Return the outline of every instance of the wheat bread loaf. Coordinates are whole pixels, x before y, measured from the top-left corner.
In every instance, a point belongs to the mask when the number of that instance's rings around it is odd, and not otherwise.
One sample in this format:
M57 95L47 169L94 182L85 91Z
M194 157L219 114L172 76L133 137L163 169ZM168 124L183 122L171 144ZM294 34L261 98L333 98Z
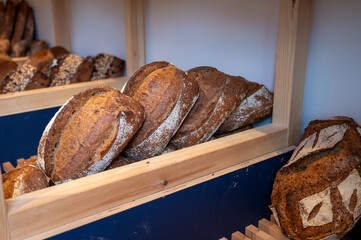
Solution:
M44 131L38 147L38 160L39 164L52 181L56 184L96 173L104 170L111 162L118 155L140 127L144 119L144 110L141 105L131 98L110 87L93 87L76 94L63 105L48 124Z
M200 95L197 101L180 128L176 134L172 139L170 143L174 145L178 149L195 145L209 140L211 137L228 116L243 99L246 95L246 84L242 79L229 76L215 68L209 67L197 67L187 71L188 75L193 77L198 83L200 90Z
M125 67L125 61L113 55L104 53L100 53L91 59L93 60L94 66L93 75L92 73L91 81L102 79L112 78L117 77L123 76Z
M178 129L198 97L199 93L199 89L197 84L194 79L186 74L181 70L166 62L153 62L142 67L134 73L124 87L123 92L130 96L144 106L146 114L146 118L143 125L128 145L124 152L125 156L137 160L141 160L161 154L172 137Z
M346 117L336 117L331 119L313 121L309 123L301 140L288 163L279 170L275 179L271 199L272 203L271 208L278 223L286 235L293 239L339 239L347 233L361 216L361 128L353 119Z
M258 83L245 80L248 86L247 94L245 98L227 118L217 131L217 134L220 134L230 132L247 125L253 123L258 120L260 120L269 116L272 114L273 102L273 93L268 90L264 85Z

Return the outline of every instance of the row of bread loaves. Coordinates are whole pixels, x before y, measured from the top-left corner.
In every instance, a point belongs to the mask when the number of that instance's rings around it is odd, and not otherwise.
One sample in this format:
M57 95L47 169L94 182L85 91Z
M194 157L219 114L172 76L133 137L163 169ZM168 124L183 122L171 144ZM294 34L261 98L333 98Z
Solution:
M48 124L44 131L38 147L38 164L53 183L57 184L99 172L111 168L162 154L168 148L175 150L207 141L218 131L218 136L243 129L249 128L249 124L261 117L270 116L272 109L272 94L264 86L247 81L243 78L230 76L212 67L198 67L185 72L167 62L153 62L142 67L133 74L124 87L123 93L110 87L96 87L85 90L75 95L63 105ZM221 132L220 129L226 121L235 122L243 110L244 115L238 124L231 124L231 127L225 126ZM254 101L260 101L256 105Z

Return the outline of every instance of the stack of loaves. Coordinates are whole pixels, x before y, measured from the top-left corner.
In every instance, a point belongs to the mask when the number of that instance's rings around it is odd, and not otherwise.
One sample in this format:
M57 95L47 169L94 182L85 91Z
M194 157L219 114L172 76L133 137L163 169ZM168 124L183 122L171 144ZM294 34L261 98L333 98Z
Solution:
M2 2L0 2L0 51L5 53L14 57L21 57L27 55L25 54L31 55L36 52L47 48L48 44L44 41L40 40L33 40L34 38L35 22L33 9L24 1L7 0L6 5Z
M81 82L91 81L113 77L118 77L124 74L125 61L115 56L109 54L101 53L93 57L91 56L86 58L70 53L65 49L59 46L40 51L29 57L27 61L19 66L10 60L6 60L3 64L0 60L0 94L22 91L47 87L52 86L58 86Z
M37 164L51 181L56 184L68 181L126 164L159 155L163 153L187 147L207 141L214 135L218 136L246 129L255 121L270 116L272 110L273 94L262 85L248 81L241 77L230 76L212 67L196 67L185 72L167 62L153 62L142 67L131 76L121 92L109 87L96 87L85 90L75 95L63 105L48 124L39 143Z

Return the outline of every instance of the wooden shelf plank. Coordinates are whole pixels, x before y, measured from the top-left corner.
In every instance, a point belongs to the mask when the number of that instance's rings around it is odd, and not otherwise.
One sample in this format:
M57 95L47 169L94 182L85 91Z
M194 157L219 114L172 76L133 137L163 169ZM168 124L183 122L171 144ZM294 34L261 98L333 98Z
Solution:
M108 211L112 214L123 210L119 208L122 204L131 203L137 199L163 191L165 195L170 194L167 189L180 185L214 172L246 161L284 147L287 129L270 124L264 126L201 144L118 168L31 193L12 199L7 200L7 206L9 210L9 222L12 227L12 237L17 238L24 238L64 226L71 227L71 223L86 219L86 223L100 217L104 217L104 212ZM38 216L40 221L32 220ZM22 222L21 227L16 223ZM135 205L129 204L129 208Z
M8 217L7 213L8 213L5 202L4 190L3 189L3 185L4 184L0 184L0 239L5 240L10 240L10 230L8 222ZM0 182L2 183L2 179L1 172L0 170Z
M15 167L9 162L5 162L1 165L3 165L3 168L5 172L8 172L15 169Z
M253 225L248 225L250 226L247 226L245 231L246 235L247 236L253 240L277 240L277 239L271 236L263 231L259 229Z
M54 107L60 106L72 96L81 91L90 87L99 86L110 86L116 88L120 90L125 83L128 79L128 77L121 77L117 78L113 78L101 80L73 84L55 87L51 87L47 88L32 90L21 92L11 93L0 95L0 116L2 116L19 113Z
M281 230L276 224L272 223L266 219L261 219L263 220L259 220L258 224L258 228L263 231L275 238L279 240L290 240L285 236L284 236Z
M236 233L235 231L232 235L231 240L250 240L250 238L238 231Z

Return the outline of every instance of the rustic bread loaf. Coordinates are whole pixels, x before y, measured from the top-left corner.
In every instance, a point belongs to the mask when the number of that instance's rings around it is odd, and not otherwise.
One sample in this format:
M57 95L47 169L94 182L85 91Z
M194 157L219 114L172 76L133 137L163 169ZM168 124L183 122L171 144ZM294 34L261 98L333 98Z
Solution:
M29 44L26 40L18 40L12 47L12 56L15 57L21 57L25 56L26 51L28 50Z
M94 64L91 59L91 57L88 57L83 60L83 62L78 66L77 70L74 75L70 78L69 83L72 84L72 83L85 82L90 81L94 68Z
M104 170L111 162L119 154L141 125L144 119L144 111L142 106L131 98L110 87L94 87L83 91L75 95L63 105L48 124L44 131L38 147L38 163L55 184L67 181L99 172Z
M197 84L193 78L186 75L183 71L168 63L164 62L153 62L142 67L135 72L131 77L124 88L123 92L130 96L144 106L146 114L145 122L126 148L124 152L125 156L136 160L140 160L161 154L164 149L172 137L178 129L198 97L199 93L199 89Z
M10 60L11 61L0 61L0 86L1 86L3 81L8 73L9 73L16 69L17 65L16 63Z
M7 199L19 196L23 194L38 190L45 188L49 186L47 177L43 171L38 166L35 158L29 158L22 163L13 170L8 172L3 175L3 184L5 199Z
M1 39L6 39L10 41L13 31L15 20L16 11L16 7L14 3L11 1L7 1L6 4L6 8L4 22L4 29ZM7 52L8 54L11 52Z
M217 134L226 133L242 127L269 116L272 114L273 100L273 94L263 85L245 80L248 86L248 90L247 94L245 98L229 116L217 131Z
M8 61L12 61L12 60L9 56L9 55L5 53L5 52L0 50L0 62Z
M211 67L197 67L187 71L187 74L193 77L198 83L200 90L200 95L196 103L190 112L182 125L176 134L172 139L170 143L174 145L179 149L204 142L211 138L211 137L228 116L243 99L246 95L246 90L247 86L243 79L231 77L216 69Z
M16 42L17 42L23 39L23 37L22 39L25 29L28 11L28 5L25 1L21 1L23 2L20 2L17 8L17 12L15 17L15 21L12 38L11 39L11 45L14 46Z
M73 54L66 54L55 60L53 62L50 68L50 77L51 82L50 86L59 86L69 84L77 81L78 80L74 77L79 68L84 61L84 60L85 59L80 56ZM86 67L86 64L82 66Z
M46 75L38 71L34 66L27 64L23 64L18 66L11 72L7 74L2 83L0 87L0 93L8 93L28 90L41 88L49 86L50 81Z
M32 40L29 46L28 53L31 56L37 53L38 52L48 49L48 43L46 41L40 40Z
M30 44L33 40L34 38L35 24L34 13L33 8L29 6L28 9L27 13L27 17L24 34L22 39L26 40L26 42ZM41 40L36 40L39 41L43 41ZM42 48L41 50L43 50Z
M276 176L271 197L272 202L271 209L279 224L286 235L293 239L340 239L354 225L361 215L361 128L353 119L345 117L336 117L328 120L315 120L309 124L299 144L287 164L279 170Z
M130 158L127 158L123 156L121 154L119 155L109 164L105 170L109 170L112 169L126 165L136 162L136 161Z
M0 2L0 39L3 34L5 27L5 11L6 11L4 2Z
M94 62L94 69L91 80L96 80L110 78L123 76L124 73L125 61L115 56L108 54L102 53L100 53L93 57L92 61Z

